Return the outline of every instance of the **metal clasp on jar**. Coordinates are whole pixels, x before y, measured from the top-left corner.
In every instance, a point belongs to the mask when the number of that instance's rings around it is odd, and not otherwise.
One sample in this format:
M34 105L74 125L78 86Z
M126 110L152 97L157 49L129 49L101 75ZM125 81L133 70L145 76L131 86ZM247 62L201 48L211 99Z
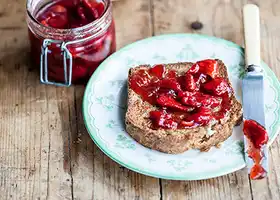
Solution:
M67 50L67 45L74 42L64 42L56 40L48 39L44 39L42 47L41 55L40 60L40 79L41 83L45 84L49 84L59 86L65 86L69 87L71 85L72 77L72 64L73 62L72 55L68 49ZM64 83L62 83L51 81L48 80L48 53L51 53L49 50L48 46L53 43L56 44L60 44L61 51L63 55L64 78ZM69 66L67 66L67 62L69 59ZM69 69L69 74L68 72Z

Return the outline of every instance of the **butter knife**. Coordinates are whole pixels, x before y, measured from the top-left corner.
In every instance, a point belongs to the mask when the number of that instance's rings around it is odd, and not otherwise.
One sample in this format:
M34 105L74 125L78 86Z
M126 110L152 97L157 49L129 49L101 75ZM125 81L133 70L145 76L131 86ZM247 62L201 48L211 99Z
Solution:
M268 148L267 144L268 136L265 130L264 96L264 83L263 70L260 65L261 61L260 52L260 23L259 8L253 4L246 4L243 9L243 17L245 41L246 74L242 82L242 90L243 112L244 125L243 129L244 133L244 142L245 158L247 166L251 179L260 179L266 177L268 170Z

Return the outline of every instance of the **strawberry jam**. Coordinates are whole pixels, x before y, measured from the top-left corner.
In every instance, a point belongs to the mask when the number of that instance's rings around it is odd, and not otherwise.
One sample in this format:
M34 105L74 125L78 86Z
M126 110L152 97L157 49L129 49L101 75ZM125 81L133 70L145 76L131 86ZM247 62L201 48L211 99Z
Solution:
M148 70L144 69L139 70L132 75L129 80L130 86L143 100L153 105L158 107L158 109L150 112L150 118L154 129L162 128L167 129L178 129L191 128L210 124L214 120L219 120L225 117L231 106L231 101L232 89L229 85L227 80L218 76L218 64L216 60L212 60L203 60L196 63L185 73L179 74L174 70L166 69L164 65L156 65L149 69Z
M56 0L46 4L42 3L43 7L38 7L28 4L28 14L27 21L29 29L29 34L31 47L32 61L36 66L40 66L40 58L42 51L42 46L45 39L55 40L59 42L52 42L48 45L47 62L43 59L48 68L48 74L47 78L52 81L59 82L65 82L64 67L64 62L62 54L61 45L66 42L67 46L67 50L71 53L72 65L72 83L86 83L90 76L105 58L106 58L116 50L115 31L114 22L112 18L111 5L110 0ZM67 76L70 76L68 68ZM69 61L67 61L67 65L69 66Z
M54 28L63 29L68 29L81 27L88 24L101 17L105 10L104 2L100 1L92 0L84 0L78 1L70 0L60 0L53 3L42 8L37 14L36 19L41 23L46 26Z
M262 147L267 144L268 140L268 136L267 132L264 127L260 125L260 124L253 120L244 120L244 124L243 131L245 136L246 136L248 143L248 148L247 152L249 156L253 159L254 163L253 167L251 169L250 174L250 178L253 179L260 179L265 177L267 173L265 169L261 166L261 162L264 156L264 153Z

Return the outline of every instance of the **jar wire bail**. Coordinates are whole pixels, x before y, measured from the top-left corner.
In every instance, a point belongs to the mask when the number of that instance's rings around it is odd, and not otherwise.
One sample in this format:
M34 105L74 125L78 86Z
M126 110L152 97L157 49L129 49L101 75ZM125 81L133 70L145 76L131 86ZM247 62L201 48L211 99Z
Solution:
M41 83L45 84L49 84L59 86L65 86L69 87L71 85L72 79L72 66L73 62L72 55L68 49L67 48L67 44L68 46L69 42L62 42L58 40L46 39L44 39L41 52L40 61L40 79ZM64 83L62 83L51 81L48 80L48 53L51 53L51 51L49 51L48 46L53 43L56 44L61 44L61 49L63 56L64 77ZM69 66L67 66L67 60L69 60ZM69 72L68 74L68 70L69 68Z

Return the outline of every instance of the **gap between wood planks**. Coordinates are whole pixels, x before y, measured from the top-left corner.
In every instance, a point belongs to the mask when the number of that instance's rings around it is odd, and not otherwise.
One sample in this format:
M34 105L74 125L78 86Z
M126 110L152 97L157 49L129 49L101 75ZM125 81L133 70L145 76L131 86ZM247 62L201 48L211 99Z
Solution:
M154 20L154 4L153 0L150 0L150 17L151 29L151 33L153 37L155 35Z
M71 180L71 196L72 200L74 200L74 185L72 170L72 157L71 153L72 139L72 131L69 131L68 140L68 151L70 163L69 171ZM74 109L75 113L74 113L76 117L75 116L76 122L77 125L78 123L77 114L78 116L77 109L76 92L76 88L74 88L74 94L73 92L74 98ZM72 117L71 119L70 105L68 103L69 107L69 123L71 127L72 122L71 121ZM78 134L78 127L76 124L76 134ZM69 129L72 130L72 127Z

